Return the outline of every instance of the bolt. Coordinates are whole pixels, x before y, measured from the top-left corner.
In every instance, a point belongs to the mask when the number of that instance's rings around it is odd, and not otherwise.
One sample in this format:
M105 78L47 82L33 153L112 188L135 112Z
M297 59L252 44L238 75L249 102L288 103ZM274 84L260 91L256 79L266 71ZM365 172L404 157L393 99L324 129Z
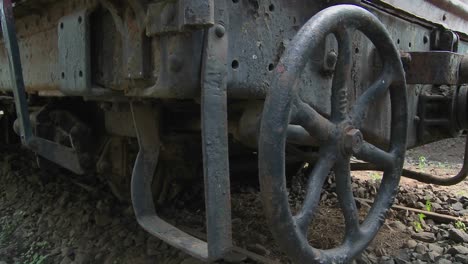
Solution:
M222 38L225 34L225 27L221 25L217 25L215 29L215 32L216 36L219 36L217 37Z
M338 55L335 51L331 50L333 51L328 52L326 56L324 61L323 70L328 73L329 73L333 72L336 66Z
M361 132L357 129L353 128L349 130L345 133L344 140L344 148L346 153L350 154L359 152L363 144L363 136Z

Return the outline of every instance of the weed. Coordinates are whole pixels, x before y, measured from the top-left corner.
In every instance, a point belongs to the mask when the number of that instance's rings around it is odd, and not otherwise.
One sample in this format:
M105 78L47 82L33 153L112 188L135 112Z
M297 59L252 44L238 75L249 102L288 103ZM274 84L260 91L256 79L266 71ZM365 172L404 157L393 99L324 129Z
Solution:
M379 173L375 172L372 172L370 175L371 178L373 182L380 182L382 178L382 177Z
M466 232L467 231L467 227L466 227L465 223L464 223L459 220L455 222L455 228L462 230Z
M413 224L416 232L419 232L423 230L422 225L419 221L414 221Z
M419 157L418 168L421 170L425 169L427 166L427 161L426 157L422 156Z
M425 205L425 207L426 211L431 212L432 208L432 204L430 200L428 199L427 198Z
M460 190L456 192L456 195L459 197L465 196L466 198L468 195L468 191L462 190Z
M424 222L424 218L426 218L426 215L422 213L421 213L419 214L418 215L418 220L414 221L413 224L416 232L419 232L423 230L423 225L422 223Z
M426 215L422 213L419 213L418 216L419 221L421 224L424 220L425 217L426 219Z

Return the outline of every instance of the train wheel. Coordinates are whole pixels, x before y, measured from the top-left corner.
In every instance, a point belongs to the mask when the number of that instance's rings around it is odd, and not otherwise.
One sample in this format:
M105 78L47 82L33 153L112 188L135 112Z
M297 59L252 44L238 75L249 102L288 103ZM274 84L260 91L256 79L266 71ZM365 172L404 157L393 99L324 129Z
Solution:
M375 236L383 223L386 213L392 204L398 188L406 147L407 117L406 87L404 74L399 54L383 24L369 12L359 7L350 5L341 5L328 8L317 14L303 26L286 50L275 71L276 75L265 103L260 133L259 148L259 161L261 194L268 223L277 242L295 263L347 263L363 251ZM301 125L314 137L320 141L319 159L312 169L309 179L306 197L299 212L294 214L289 206L285 174L285 153L286 131L289 124ZM323 116L307 103L301 101L296 84L308 61L328 34L333 34L338 42L338 59L332 83L331 112L329 118ZM315 248L310 245L307 238L308 229L319 202L322 187L327 176L333 168L335 174L338 198L345 221L344 238L342 244L334 248L324 250ZM374 45L380 56L383 66L379 77L355 102L348 112L346 88L352 85L348 78L352 64L350 33L356 30L362 32ZM364 220L360 221L351 186L350 165L351 156L373 163L385 168L381 185L374 203ZM361 131L370 103L378 98L386 96L390 92L391 116L391 132L388 150L383 150L366 141Z

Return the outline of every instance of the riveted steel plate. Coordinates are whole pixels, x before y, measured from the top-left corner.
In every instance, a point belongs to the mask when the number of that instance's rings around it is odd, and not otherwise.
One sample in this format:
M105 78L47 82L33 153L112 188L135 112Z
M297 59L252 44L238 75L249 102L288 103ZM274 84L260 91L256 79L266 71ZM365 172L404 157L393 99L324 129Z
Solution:
M59 66L60 90L67 95L83 95L91 90L90 43L90 39L89 18L87 10L83 10L66 16L59 20L58 29Z

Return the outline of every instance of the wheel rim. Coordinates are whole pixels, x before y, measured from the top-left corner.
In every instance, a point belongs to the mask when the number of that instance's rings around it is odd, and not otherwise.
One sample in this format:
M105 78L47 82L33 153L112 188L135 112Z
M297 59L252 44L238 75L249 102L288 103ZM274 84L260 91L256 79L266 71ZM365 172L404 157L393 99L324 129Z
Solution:
M372 240L381 226L396 194L403 164L406 145L407 117L406 87L403 69L397 50L384 26L369 12L357 6L341 5L328 8L317 14L302 27L287 49L275 70L276 74L269 93L265 101L259 140L259 164L261 193L267 219L272 232L279 245L296 263L339 263L348 262L363 250ZM320 141L319 159L310 174L307 193L303 206L299 213L293 216L288 203L285 173L285 148L287 126L291 124L303 126L309 133ZM297 84L301 74L312 54L328 34L334 34L339 44L339 54L332 85L332 103L330 120L322 116L299 98ZM335 171L338 197L345 220L345 237L341 245L335 248L325 250L317 249L309 245L307 237L307 230L318 204L323 183L332 167ZM379 77L356 101L350 112L346 114L346 88L349 78L351 63L351 43L349 35L351 30L359 30L373 43L380 55L383 65L382 71ZM352 191L349 163L351 154L363 160L381 165L385 168L381 186L374 203L365 220L360 224ZM385 96L390 91L391 113L391 125L390 146L388 151L382 150L365 141L360 132L370 103L378 98Z

